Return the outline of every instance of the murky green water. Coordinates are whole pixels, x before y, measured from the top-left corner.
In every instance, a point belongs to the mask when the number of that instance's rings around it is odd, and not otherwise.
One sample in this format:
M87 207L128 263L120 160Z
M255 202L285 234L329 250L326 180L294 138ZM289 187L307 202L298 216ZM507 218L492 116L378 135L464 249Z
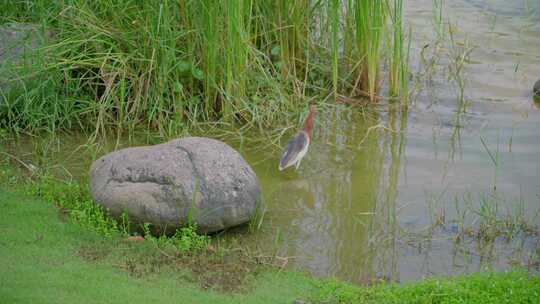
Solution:
M540 208L540 109L534 106L531 95L532 85L540 76L540 1L468 0L447 1L443 15L451 30L446 29L438 43L431 0L410 0L405 2L406 20L412 26L414 35L411 47L411 62L414 75L411 86L414 93L409 110L385 104L369 109L340 106L318 111L312 146L298 171L279 172L277 168L281 150L237 145L237 139L229 142L239 149L256 171L262 185L267 211L260 231L242 236L243 242L267 255L279 255L289 266L321 276L335 276L354 282L367 282L379 277L401 282L427 276L464 273L486 269L503 270L515 265L533 266L539 236L527 232L518 225L511 241L501 237L487 241L476 233L494 218L516 224L522 219L529 225L538 227L540 220L535 214ZM84 140L63 139L46 144L24 141L10 149L22 159L38 154L43 162L58 161L57 170L68 174L85 174L90 163L84 145L78 149L68 148L86 144ZM458 76L460 57L470 48L471 52ZM114 149L113 143L101 151ZM451 31L455 43L449 43ZM515 216L511 221L505 214Z
M405 2L407 22L413 26L414 36L411 52L413 69L418 78L412 107L405 111L386 106L376 113L358 113L358 109L340 108L323 112L318 116L313 144L299 171L279 174L277 168L279 154L274 151L249 156L262 183L268 210L258 246L277 247L277 254L290 259L299 268L318 275L330 275L356 282L364 282L379 278L403 281L418 279L426 276L463 273L485 269L503 270L513 265L528 265L535 256L538 238L521 234L511 242L499 238L493 242L486 242L474 236L458 243L455 239L463 222L466 227L480 227L481 217L473 212L496 206L500 220L505 214L522 215L533 225L539 225L540 221L535 215L540 208L540 162L540 110L533 105L531 95L532 85L540 76L540 1L532 1L528 11L523 11L525 1L448 1L443 13L446 22L448 17L454 36L456 50L451 50L447 42L435 47L436 37L431 0L411 0ZM461 74L464 86L462 100L458 83L450 77L452 59L469 46L473 48ZM430 229L441 217L444 213L444 225ZM427 45L424 62L420 55L422 48ZM429 62L430 57L436 58L432 69ZM496 159L496 167L489 153ZM459 220L465 211L465 220Z

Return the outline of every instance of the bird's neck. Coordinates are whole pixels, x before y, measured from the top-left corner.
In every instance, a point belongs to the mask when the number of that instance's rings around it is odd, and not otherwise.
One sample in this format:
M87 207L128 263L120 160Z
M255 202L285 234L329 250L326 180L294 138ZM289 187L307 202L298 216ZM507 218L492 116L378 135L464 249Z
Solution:
M313 125L313 116L314 112L312 111L310 111L304 123L303 131L307 132L309 136L310 137L311 137Z

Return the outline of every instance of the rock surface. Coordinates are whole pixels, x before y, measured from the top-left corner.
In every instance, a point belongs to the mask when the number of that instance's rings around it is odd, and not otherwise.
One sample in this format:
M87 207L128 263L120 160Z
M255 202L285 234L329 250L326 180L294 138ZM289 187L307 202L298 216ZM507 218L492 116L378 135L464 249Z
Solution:
M178 227L187 224L190 213L200 232L207 233L217 231L247 222L255 212L260 193L260 188L255 173L236 151L224 143L213 139L198 137L187 137L154 146L136 147L124 149L105 155L93 163L90 174L91 194L96 202L109 210L110 214L118 218L126 210L132 223L151 223L161 231L172 232Z
M46 40L53 37L52 31L43 31L37 25L16 23L0 24L0 118L2 115L3 96L12 89L13 83L12 79L13 75L9 70L11 67L22 64L26 56L30 54L35 49L43 45Z
M20 60L28 52L38 47L42 44L44 37L38 27L34 25L14 23L11 23L0 26L0 63L12 62Z

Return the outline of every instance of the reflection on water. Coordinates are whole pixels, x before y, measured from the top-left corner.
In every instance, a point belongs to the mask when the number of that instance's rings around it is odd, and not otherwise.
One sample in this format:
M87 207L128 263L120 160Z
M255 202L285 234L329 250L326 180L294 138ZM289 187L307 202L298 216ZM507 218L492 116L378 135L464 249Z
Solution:
M540 207L540 161L540 110L533 105L531 94L532 85L540 75L540 24L531 21L538 15L539 1L533 2L526 14L521 12L525 1L458 0L449 2L444 11L452 28L455 46L435 42L431 0L411 0L406 2L406 16L414 31L411 51L416 90L409 108L385 104L367 110L340 106L319 111L312 145L300 168L280 173L277 169L280 151L235 145L253 166L260 180L268 210L261 230L248 237L252 246L290 258L296 268L323 276L334 275L353 282L367 282L379 278L405 282L427 276L472 272L488 268L500 270L530 262L538 245L538 235L528 234L521 220L538 227L539 220L534 214ZM28 142L11 149L21 158L39 154L36 165L56 158L60 172L86 176L91 157L79 152L85 149L83 140L72 142L57 139L47 144ZM501 237L490 239L490 229L501 224L500 219L513 223L521 223L508 241ZM457 68L451 58L458 58L469 45L472 51L459 75L451 75ZM100 151L110 151L121 146L112 143ZM66 148L81 146L78 150Z
M277 176L276 165L274 161L267 162L262 166L256 168L257 172L266 172L270 174L259 174L270 210L266 221L283 228L283 255L294 256L297 262L316 274L323 275L333 273L350 273L350 263L360 265L364 260L363 255L353 253L363 252L363 246L367 241L366 218L374 209L379 196L378 192L384 157L375 132L365 138L363 146L359 149L357 145L364 137L368 129L377 121L377 117L364 118L350 110L338 108L331 112L327 112L319 116L326 116L324 125L327 132L321 132L316 135L317 140L310 148L310 157L304 161L297 172L290 171Z
M540 2L536 0L514 0L510 1L504 0L466 0L465 2L475 8L475 10L484 11L503 17L519 17L540 18Z
M537 227L539 219L534 216L539 207L540 184L537 180L540 135L537 128L540 124L540 114L532 104L530 91L536 77L540 77L540 27L531 23L532 12L520 14L521 1L494 7L500 10L501 17L493 24L493 17L498 11L489 9L495 1L452 1L445 9L454 32L455 48L434 54L434 64L430 68L418 55L426 43L434 40L431 1L416 0L407 2L407 16L415 31L412 64L423 78L422 87L409 110L387 105L379 113L361 114L355 109L337 108L320 114L312 148L298 171L279 175L275 168L277 161L275 154L262 156L271 159L255 167L261 180L269 210L265 223L268 230L277 229L282 236L281 242L266 242L279 247L279 255L292 257L298 267L318 275L334 275L355 282L364 282L379 278L401 281L417 279L427 276L462 273L487 269L502 270L514 265L527 265L534 257L539 235L522 233L508 241L498 236L493 242L477 235L462 239L460 233L488 221L488 216L480 217L475 214L486 208L496 208L495 217L504 218L508 213L517 218L521 215ZM463 63L461 75L451 75L457 68L451 58L458 58L470 43L471 54Z

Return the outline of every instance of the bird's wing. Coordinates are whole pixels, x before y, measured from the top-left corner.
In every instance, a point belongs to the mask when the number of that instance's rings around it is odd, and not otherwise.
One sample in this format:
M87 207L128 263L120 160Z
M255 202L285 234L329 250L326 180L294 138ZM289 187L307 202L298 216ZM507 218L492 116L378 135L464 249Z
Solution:
M309 140L308 136L305 132L301 131L296 135L290 139L284 152L281 158L279 168L283 169L292 165L296 162L299 155L304 148L309 144Z

